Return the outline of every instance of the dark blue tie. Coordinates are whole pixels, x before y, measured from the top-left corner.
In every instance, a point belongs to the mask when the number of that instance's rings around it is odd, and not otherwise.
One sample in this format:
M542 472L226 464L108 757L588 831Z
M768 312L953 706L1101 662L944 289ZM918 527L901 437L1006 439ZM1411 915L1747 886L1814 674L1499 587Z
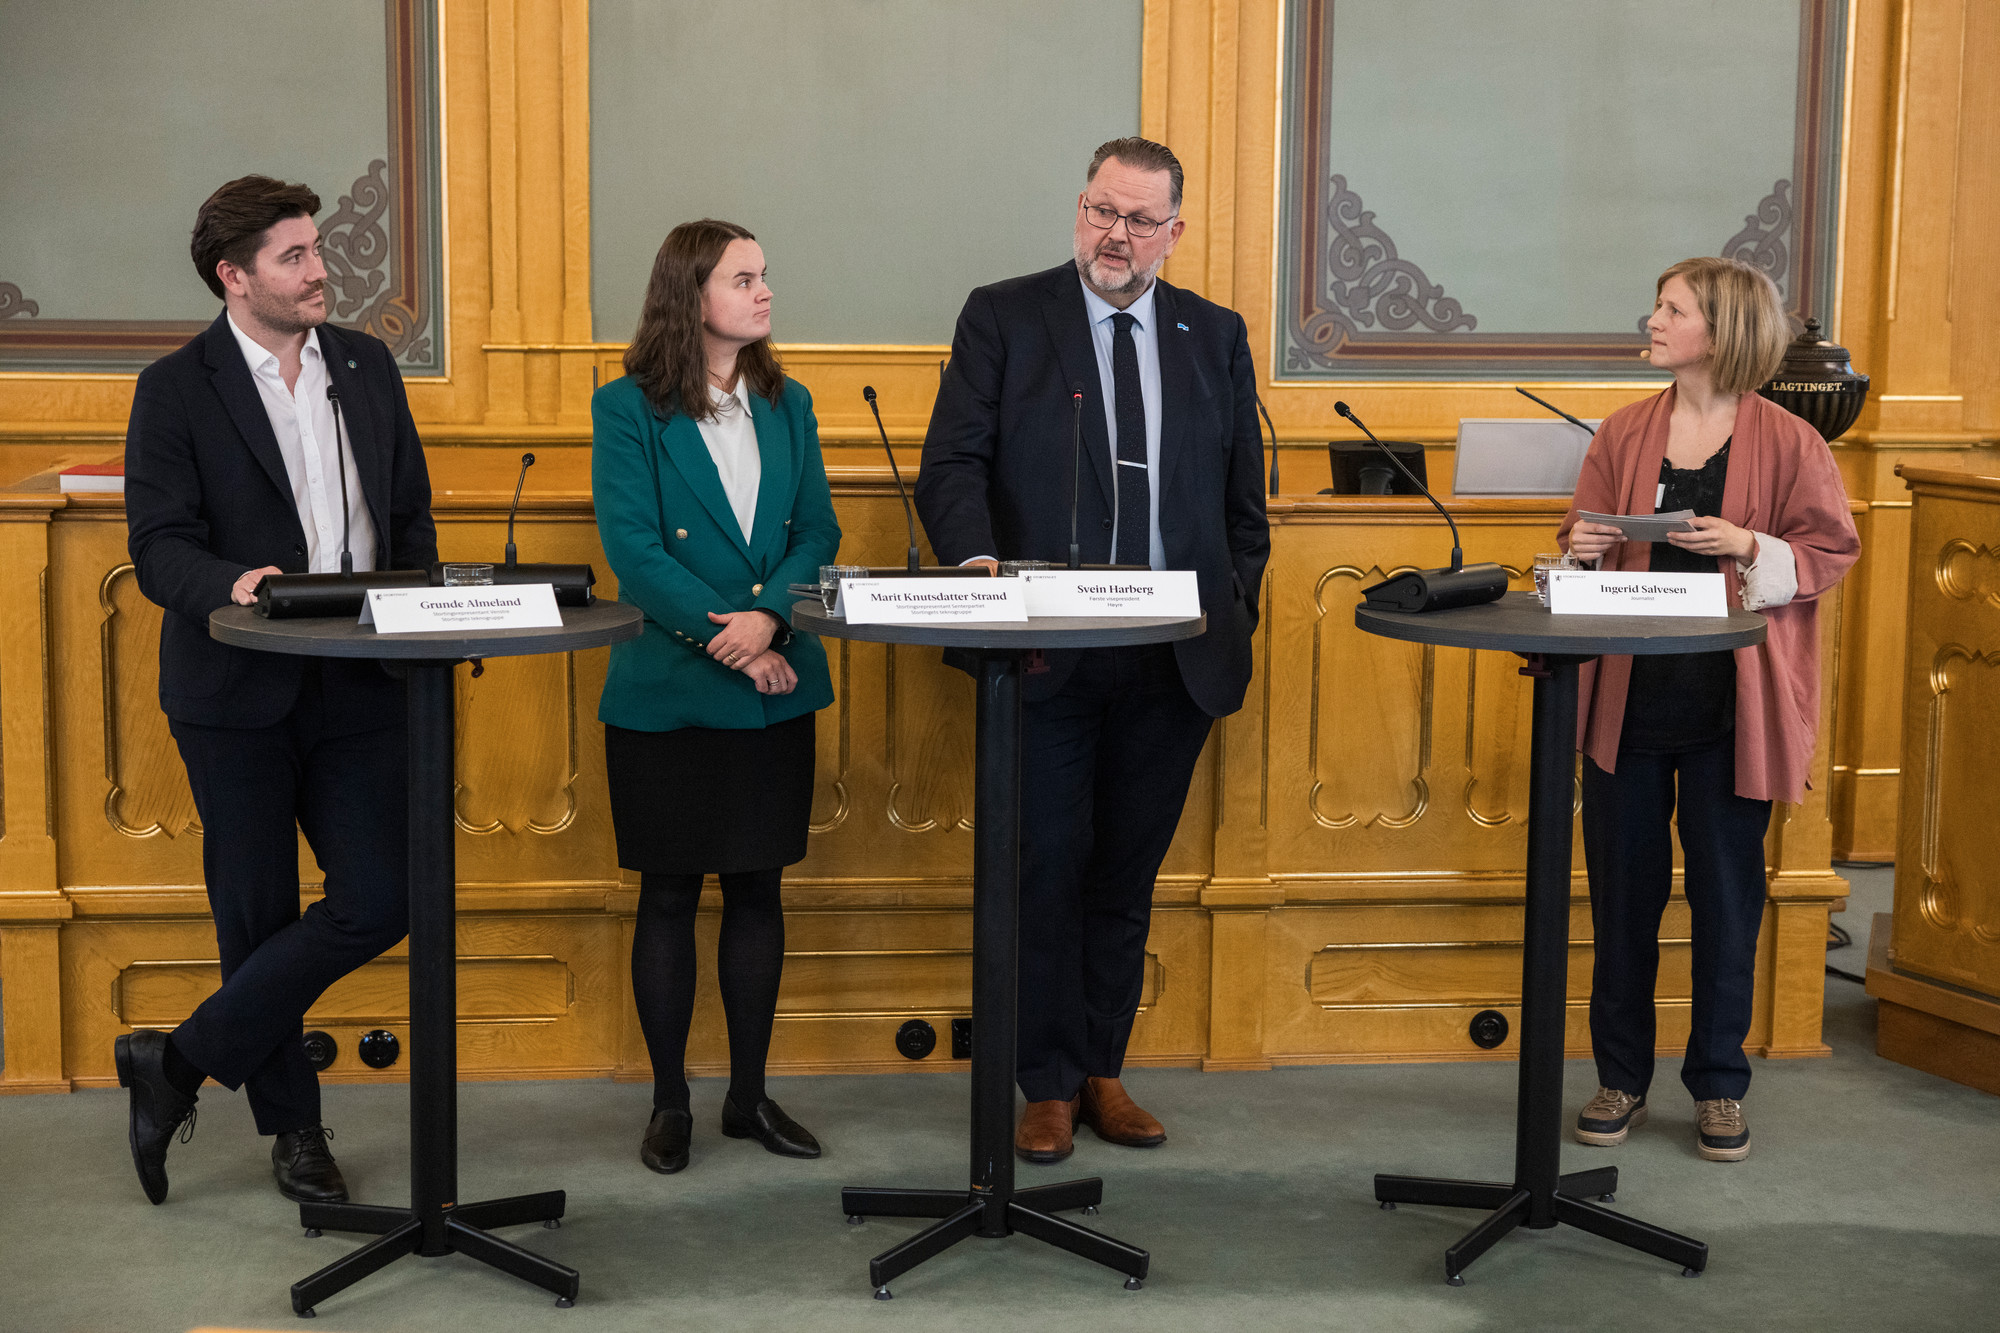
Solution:
M1116 434L1116 485L1118 506L1115 563L1147 566L1150 562L1150 485L1148 469L1145 412L1135 341L1132 332L1137 319L1127 312L1113 314L1114 334L1112 356Z

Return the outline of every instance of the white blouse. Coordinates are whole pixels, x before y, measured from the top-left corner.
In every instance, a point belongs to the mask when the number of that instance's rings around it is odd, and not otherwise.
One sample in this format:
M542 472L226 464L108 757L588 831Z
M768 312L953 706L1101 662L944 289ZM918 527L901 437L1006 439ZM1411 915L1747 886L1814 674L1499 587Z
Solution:
M697 424L746 543L750 541L761 479L761 463L746 377L739 375L735 393L725 392L711 383L708 388L717 410L714 418L701 420Z

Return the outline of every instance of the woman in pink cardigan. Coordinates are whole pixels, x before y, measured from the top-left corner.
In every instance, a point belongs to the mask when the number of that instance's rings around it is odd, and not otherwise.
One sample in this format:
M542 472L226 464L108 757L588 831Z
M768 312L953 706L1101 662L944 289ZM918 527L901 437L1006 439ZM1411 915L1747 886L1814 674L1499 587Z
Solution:
M1603 658L1581 671L1582 824L1596 947L1589 1023L1600 1088L1578 1116L1576 1138L1589 1145L1616 1145L1645 1120L1654 1060L1658 932L1671 889L1673 825L1678 824L1692 924L1692 1025L1680 1078L1695 1100L1699 1155L1711 1161L1739 1161L1749 1154L1749 1131L1740 1106L1751 1076L1742 1045L1751 1023L1756 948L1766 893L1764 845L1773 800L1801 801L1816 740L1819 707L1818 604L1858 556L1858 539L1832 453L1809 425L1754 392L1779 366L1790 332L1781 297L1768 277L1741 261L1701 257L1674 265L1660 277L1650 331L1652 366L1673 374L1673 386L1606 419L1589 449L1560 538L1571 553L1614 571L1721 572L1730 602L1767 617L1766 642L1732 652ZM1695 530L1658 543L1626 543L1616 527L1577 521L1580 510L1638 515L1692 508Z

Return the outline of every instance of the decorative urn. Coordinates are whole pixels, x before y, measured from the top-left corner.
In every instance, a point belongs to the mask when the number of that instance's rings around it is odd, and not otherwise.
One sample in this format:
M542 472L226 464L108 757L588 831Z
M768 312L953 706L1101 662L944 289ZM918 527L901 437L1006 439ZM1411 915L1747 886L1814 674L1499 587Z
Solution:
M1818 319L1809 317L1800 336L1790 344L1775 377L1759 391L1765 397L1806 420L1830 444L1851 426L1862 411L1870 381L1868 376L1852 371L1848 350L1822 338Z

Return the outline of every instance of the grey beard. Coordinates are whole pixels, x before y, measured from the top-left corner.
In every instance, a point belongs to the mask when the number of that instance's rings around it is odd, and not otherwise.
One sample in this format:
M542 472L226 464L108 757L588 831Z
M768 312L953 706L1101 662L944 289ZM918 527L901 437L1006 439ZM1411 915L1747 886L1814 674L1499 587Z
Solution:
M1123 283L1114 284L1103 280L1096 261L1096 250L1093 246L1089 251L1079 251L1075 256L1076 263L1086 280L1098 292L1111 294L1142 293L1155 276L1160 265L1159 261L1143 269L1132 267L1127 278Z

